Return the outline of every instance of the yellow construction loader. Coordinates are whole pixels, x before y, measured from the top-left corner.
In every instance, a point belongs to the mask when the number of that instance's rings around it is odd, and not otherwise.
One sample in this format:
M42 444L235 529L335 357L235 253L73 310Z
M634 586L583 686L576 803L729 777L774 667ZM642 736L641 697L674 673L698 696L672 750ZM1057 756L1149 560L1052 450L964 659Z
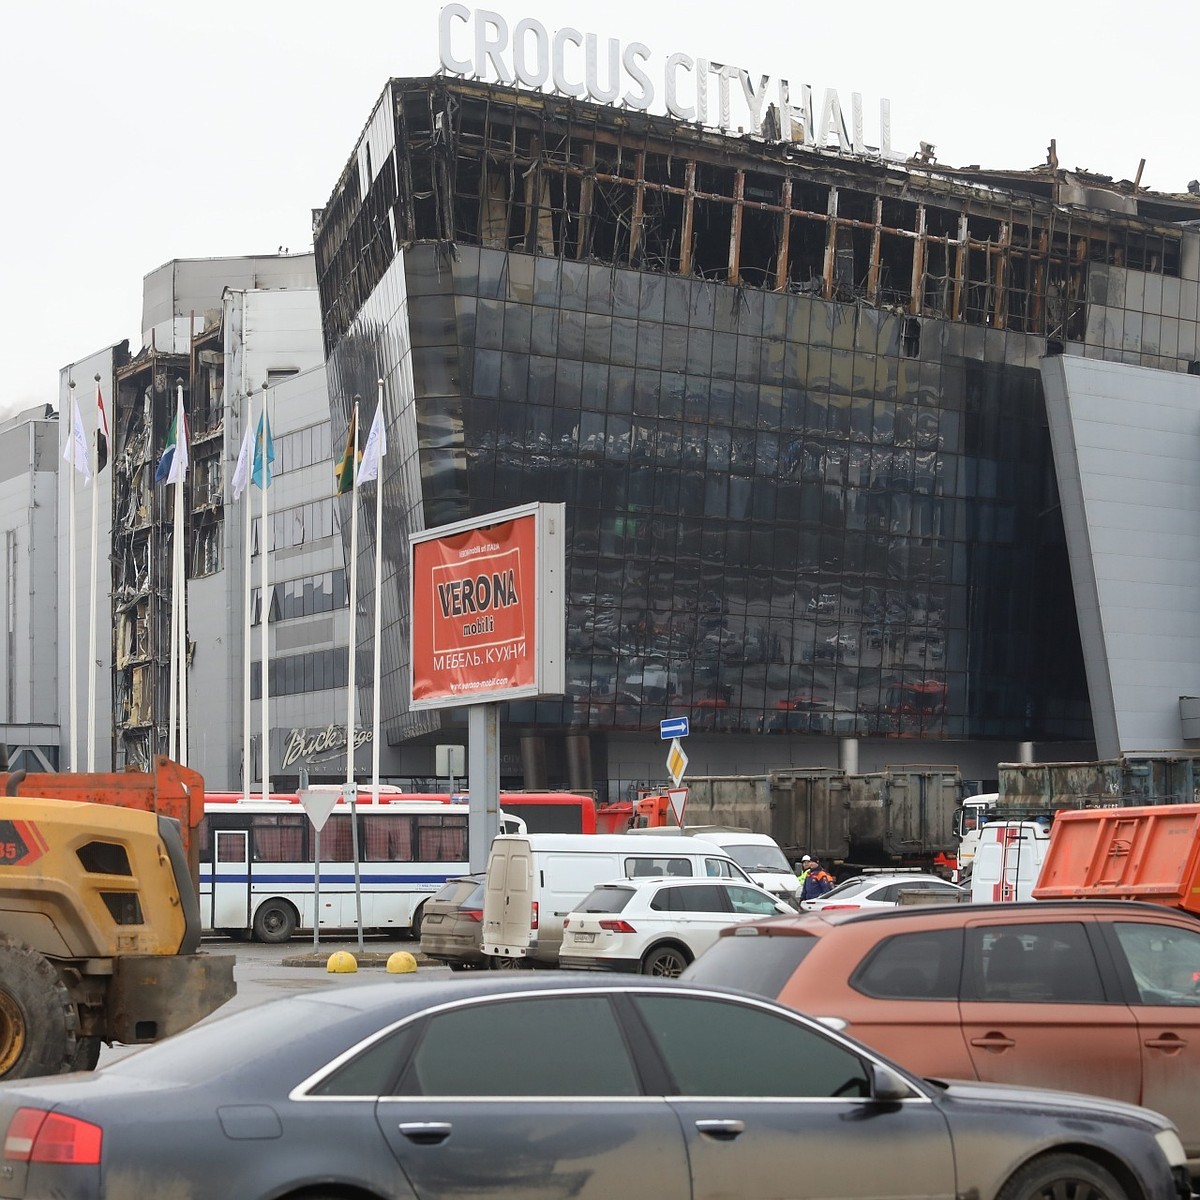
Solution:
M234 996L233 956L200 953L200 914L194 874L186 847L191 830L156 800L165 780L185 793L188 809L203 810L203 786L198 776L162 759L154 774L72 775L0 773L0 1057L0 1080L94 1068L103 1043L151 1043L194 1024ZM89 800L62 797L85 794Z

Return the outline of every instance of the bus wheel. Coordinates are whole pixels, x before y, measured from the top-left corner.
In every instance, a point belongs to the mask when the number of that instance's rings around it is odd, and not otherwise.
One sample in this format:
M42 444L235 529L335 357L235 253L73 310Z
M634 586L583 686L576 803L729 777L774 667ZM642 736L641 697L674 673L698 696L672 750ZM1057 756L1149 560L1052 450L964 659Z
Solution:
M296 911L288 901L276 898L264 902L255 912L253 923L254 937L261 942L276 944L288 941L295 932L298 924L298 917Z

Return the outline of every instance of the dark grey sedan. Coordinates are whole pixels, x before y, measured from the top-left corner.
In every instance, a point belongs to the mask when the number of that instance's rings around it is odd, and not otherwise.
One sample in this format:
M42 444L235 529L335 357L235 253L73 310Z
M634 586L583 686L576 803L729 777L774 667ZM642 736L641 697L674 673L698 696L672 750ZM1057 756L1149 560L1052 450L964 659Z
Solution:
M84 1200L171 1197L206 1200L438 1200L459 1196L559 1200L713 1200L737 1195L769 1200L797 1197L1016 1200L1065 1195L1073 1200L1175 1200L1186 1192L1182 1149L1169 1121L1135 1107L1056 1092L922 1082L839 1034L786 1008L739 993L637 976L627 980L556 972L475 976L434 982L406 979L292 996L204 1024L95 1073L0 1085L0 1196Z

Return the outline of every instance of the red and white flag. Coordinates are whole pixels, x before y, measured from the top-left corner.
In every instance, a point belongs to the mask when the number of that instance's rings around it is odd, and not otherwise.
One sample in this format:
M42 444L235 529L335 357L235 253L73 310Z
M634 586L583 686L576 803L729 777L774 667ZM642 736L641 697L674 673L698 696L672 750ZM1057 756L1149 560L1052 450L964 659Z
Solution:
M99 382L97 382L97 417L96 452L97 474L104 470L108 462L109 450L109 429L106 413Z

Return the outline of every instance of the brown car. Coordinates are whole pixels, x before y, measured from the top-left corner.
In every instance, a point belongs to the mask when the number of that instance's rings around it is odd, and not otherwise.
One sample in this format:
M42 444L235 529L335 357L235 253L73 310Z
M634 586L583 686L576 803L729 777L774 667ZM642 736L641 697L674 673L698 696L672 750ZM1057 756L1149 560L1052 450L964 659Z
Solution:
M1039 902L904 908L874 912L828 912L767 919L727 930L682 976L693 983L725 984L770 997L813 1016L831 1018L839 1028L923 1076L1051 1087L1115 1098L1161 1111L1178 1125L1194 1177L1200 1172L1200 923L1193 917L1152 904L1111 901Z
M482 925L483 896L485 876L480 874L451 878L423 905L420 940L420 952L429 959L446 964L453 970L485 969L488 964L480 948Z

